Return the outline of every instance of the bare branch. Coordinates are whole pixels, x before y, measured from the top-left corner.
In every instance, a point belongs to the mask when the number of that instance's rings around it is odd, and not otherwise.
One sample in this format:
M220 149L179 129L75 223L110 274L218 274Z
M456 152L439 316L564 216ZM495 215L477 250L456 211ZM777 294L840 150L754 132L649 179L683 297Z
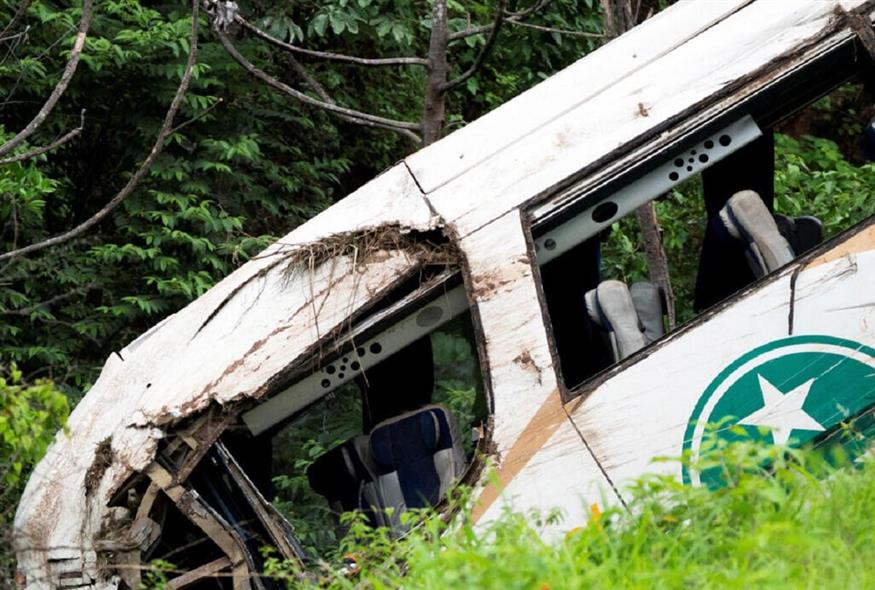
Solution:
M0 157L4 156L17 147L33 134L48 116L68 86L75 72L80 59L92 18L93 0L83 0L82 14L75 40L70 57L58 83L45 103L31 122L14 137L0 147Z
M32 0L21 0L15 13L9 23L0 32L0 40L6 40L8 33L15 28L20 21L24 16Z
M218 106L223 102L223 98L219 97L216 101L201 112L196 115L173 128L169 131L168 136L173 134L202 118Z
M507 23L522 27L550 33L555 33L563 35L592 38L603 38L604 34L582 31L578 31L565 29L561 29L539 25L524 22L517 20L506 19Z
M463 73L458 77L449 81L442 86L441 90L445 92L453 89L459 86L474 75L482 66L486 58L493 48L496 42L505 18L505 11L508 0L499 0L496 10L495 18L493 22L489 36L475 59L473 64Z
M491 29L493 25L483 25L472 27L459 31L454 32L449 34L448 39L449 42L460 40L469 37L485 33Z
M505 11L505 15L510 19L523 19L541 10L553 2L553 0L539 0L528 8L518 12Z
M27 307L18 309L0 311L1 315L14 315L27 316L39 309L45 308L67 299L86 293L97 286L95 283L90 283L79 288L56 296L49 299Z
M4 159L0 160L0 165L13 163L22 161L39 156L57 148L80 134L84 127L84 122L85 108L80 113L80 126L63 135L48 145Z
M291 52L327 60L369 66L389 66L404 65L429 66L427 59L416 57L370 58L365 58L303 48L285 42L261 30L238 14L234 20L261 39L277 47Z
M296 59L291 54L288 58L290 64L295 71L314 92L324 101L331 104L337 104L321 83L307 71L305 67ZM401 129L394 127L386 127L367 121L357 118L344 115L337 115L342 119L352 123L358 124L371 127L378 127L390 130L398 133L410 139L418 146L422 143L421 138L415 132L405 129Z
M297 90L278 80L256 67L243 56L239 52L224 32L216 29L215 33L226 50L236 62L252 75L275 89L288 95L306 104L326 110L335 114L350 117L371 123L384 128L406 129L414 131L419 128L418 124L390 119L351 109L313 98L306 94Z
M549 5L554 0L540 0L528 8L518 12L513 12L504 10L504 22L514 24L523 24L522 21L537 12ZM451 33L448 38L450 42L485 33L494 28L494 22L493 24L471 27L464 30Z
M23 31L16 33L9 34L8 36L0 36L0 43L5 43L11 41L13 41L17 39L26 38L30 29L29 24Z
M198 24L198 12L199 0L192 0L192 19L189 55L183 75L170 106L167 111L161 128L149 154L124 187L102 208L86 220L69 231L37 243L0 254L0 261L9 260L58 245L79 236L100 222L131 194L145 176L163 149L165 141L171 130L172 124L189 85L197 58Z

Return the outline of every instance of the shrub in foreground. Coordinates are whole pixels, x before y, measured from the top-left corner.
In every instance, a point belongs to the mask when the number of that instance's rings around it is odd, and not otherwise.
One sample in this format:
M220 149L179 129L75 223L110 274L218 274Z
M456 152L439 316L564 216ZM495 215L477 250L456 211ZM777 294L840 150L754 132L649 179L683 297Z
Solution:
M871 523L875 508L875 467L870 460L854 463L834 454L827 461L823 454L744 443L717 448L699 468L722 468L724 486L716 490L689 487L668 476L642 478L629 491L629 508L594 508L591 522L551 541L541 540L544 527L552 526L561 514L521 514L508 509L496 521L474 528L468 511L461 510L449 524L436 515L413 515L419 522L403 540L392 540L384 530L369 530L355 519L338 555L355 555L357 574L336 564L321 566L321 580L308 580L288 566L272 559L271 574L286 578L290 587L310 584L332 588L400 588L411 589L480 588L540 590L574 588L717 588L740 587L797 588L875 588L875 548Z

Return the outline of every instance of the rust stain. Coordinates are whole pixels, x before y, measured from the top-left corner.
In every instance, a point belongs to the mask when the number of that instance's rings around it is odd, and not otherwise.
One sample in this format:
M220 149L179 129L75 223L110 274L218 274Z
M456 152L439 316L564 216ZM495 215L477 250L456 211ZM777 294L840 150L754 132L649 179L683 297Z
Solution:
M502 288L515 283L523 279L532 276L528 256L523 255L508 261L495 264L507 264L498 270L480 273L471 277L473 299L480 301L488 300L494 297Z
M495 296L501 288L513 282L512 279L504 277L497 273L488 273L474 277L474 284L473 295L476 300L487 300Z
M542 374L541 370L537 365L528 350L525 350L512 360L524 369L535 373L539 385L542 384Z
M647 117L650 115L650 111L645 104L646 103L640 102L638 104L637 116L640 117Z
M480 495L472 512L472 520L476 523L496 500L501 492L520 472L530 460L543 446L567 417L562 404L559 390L555 389L551 392L523 430L518 438L507 452L495 472L496 478L486 486Z

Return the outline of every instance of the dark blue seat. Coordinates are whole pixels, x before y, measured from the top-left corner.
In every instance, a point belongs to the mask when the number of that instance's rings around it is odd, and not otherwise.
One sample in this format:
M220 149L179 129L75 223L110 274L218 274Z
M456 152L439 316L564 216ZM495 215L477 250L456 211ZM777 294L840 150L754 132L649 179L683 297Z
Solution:
M430 405L383 421L374 428L370 436L371 453L376 469L377 490L383 505L392 509L386 516L384 524L402 530L399 517L406 509L435 506L444 498L449 487L462 476L465 466L465 460L453 416L444 406Z

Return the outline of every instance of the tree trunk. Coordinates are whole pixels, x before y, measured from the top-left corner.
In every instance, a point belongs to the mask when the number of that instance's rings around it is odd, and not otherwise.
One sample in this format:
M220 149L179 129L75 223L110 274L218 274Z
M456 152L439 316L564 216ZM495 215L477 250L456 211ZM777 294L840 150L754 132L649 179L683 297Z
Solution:
M650 280L659 284L663 288L667 310L668 324L670 329L675 326L676 320L674 305L674 297L666 255L663 244L658 220L653 201L636 209L636 217L644 244Z
M668 266L667 256L663 244L654 204L652 201L638 208L636 215L644 246L650 280L661 285L665 295L669 330L675 326L675 311L674 298ZM635 16L632 9L632 0L600 0L604 14L604 32L608 39L615 38L635 26ZM647 15L638 15L645 19Z
M601 4L604 12L604 21L603 26L605 35L608 39L612 39L621 35L636 25L632 11L631 0L601 0Z
M446 93L444 89L447 79L449 69L447 57L448 36L447 21L447 7L446 0L435 0L433 8L433 16L428 55L429 69L426 83L422 124L422 146L428 145L440 139L443 128L445 116L445 99Z

